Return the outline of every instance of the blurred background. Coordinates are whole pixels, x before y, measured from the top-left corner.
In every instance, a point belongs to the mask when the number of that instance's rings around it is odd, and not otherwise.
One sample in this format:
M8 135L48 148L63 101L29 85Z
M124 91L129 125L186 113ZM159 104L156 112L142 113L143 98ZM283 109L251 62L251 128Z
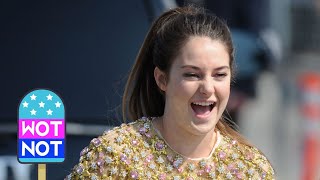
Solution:
M205 7L226 21L231 29L236 50L237 76L232 85L232 93L228 107L228 111L231 117L239 126L239 130L254 144L265 153L275 168L277 179L296 179L311 180L320 179L320 20L320 0L239 0L137 0L114 1L4 1L0 2L0 63L1 100L0 107L0 180L36 179L37 166L19 164L16 157L17 141L17 110L21 99L30 91L36 88L48 88L60 95L66 108L67 136L66 159L64 163L47 165L47 180L63 179L78 161L80 151L95 137L103 133L103 131L121 123L120 104L124 84L131 66L147 32L153 20L167 9L192 3Z

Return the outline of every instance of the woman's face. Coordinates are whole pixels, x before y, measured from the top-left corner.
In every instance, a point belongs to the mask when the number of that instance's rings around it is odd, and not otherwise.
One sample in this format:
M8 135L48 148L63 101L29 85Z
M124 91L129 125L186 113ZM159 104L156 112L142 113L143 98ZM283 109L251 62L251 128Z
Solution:
M231 73L229 63L229 55L224 45L220 42L207 37L193 36L187 42L181 49L179 54L174 60L169 73L169 78L165 85L161 88L165 93L165 98L166 98L164 115L172 125L195 135L205 134L214 130L215 126L221 117L226 107L230 92L230 87Z

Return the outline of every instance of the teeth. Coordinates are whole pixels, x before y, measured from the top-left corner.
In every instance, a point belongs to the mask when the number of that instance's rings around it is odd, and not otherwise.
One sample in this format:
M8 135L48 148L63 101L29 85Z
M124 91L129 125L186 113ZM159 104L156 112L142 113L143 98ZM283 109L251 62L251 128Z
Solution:
M192 104L194 104L202 106L209 106L215 103L209 102L195 102Z

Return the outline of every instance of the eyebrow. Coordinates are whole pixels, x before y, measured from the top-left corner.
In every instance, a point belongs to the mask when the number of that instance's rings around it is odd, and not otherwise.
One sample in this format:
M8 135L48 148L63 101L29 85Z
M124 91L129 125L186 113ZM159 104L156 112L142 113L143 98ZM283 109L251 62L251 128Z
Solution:
M201 70L199 67L191 65L184 65L180 67L182 68L181 69L187 68L191 68L197 70ZM218 67L213 70L216 70L230 69L230 67L228 66L220 66L222 67Z

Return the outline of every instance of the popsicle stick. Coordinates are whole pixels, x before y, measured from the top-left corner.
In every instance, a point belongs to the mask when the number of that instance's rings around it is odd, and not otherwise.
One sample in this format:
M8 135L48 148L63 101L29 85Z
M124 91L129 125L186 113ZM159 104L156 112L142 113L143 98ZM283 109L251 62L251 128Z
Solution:
M46 180L46 164L38 164L38 180Z

